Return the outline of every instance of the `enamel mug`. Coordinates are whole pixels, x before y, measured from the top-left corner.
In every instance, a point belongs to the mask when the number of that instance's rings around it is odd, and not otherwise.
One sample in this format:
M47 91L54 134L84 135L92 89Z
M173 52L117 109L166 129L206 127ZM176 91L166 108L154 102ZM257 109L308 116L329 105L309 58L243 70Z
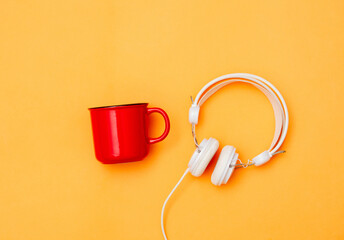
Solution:
M134 104L118 105L101 107L89 108L91 117L94 145L96 158L101 162L105 164L132 162L142 160L148 153L150 144L160 142L166 138L170 129L170 124L168 116L165 111L159 108L147 108L148 103L138 103ZM155 112L160 113L163 117L165 121L165 129L161 136L156 138L150 138L148 135L148 128L153 127L148 122L148 116Z

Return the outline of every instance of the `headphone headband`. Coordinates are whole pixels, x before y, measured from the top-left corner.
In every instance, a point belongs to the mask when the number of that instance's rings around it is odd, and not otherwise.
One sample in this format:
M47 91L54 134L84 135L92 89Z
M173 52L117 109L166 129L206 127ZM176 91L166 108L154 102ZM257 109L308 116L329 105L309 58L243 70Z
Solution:
M205 101L211 96L226 85L236 82L241 82L250 84L254 86L264 93L267 97L271 103L274 111L275 121L275 130L274 137L269 149L260 154L254 158L252 160L256 166L260 166L270 160L271 157L280 152L277 152L280 147L285 139L288 128L289 122L289 116L286 104L282 96L278 90L269 82L261 77L252 74L242 73L235 73L221 76L211 81L203 87L197 95L189 111L189 121L192 125L196 145L197 141L195 135L195 125L197 125L199 116L200 108Z

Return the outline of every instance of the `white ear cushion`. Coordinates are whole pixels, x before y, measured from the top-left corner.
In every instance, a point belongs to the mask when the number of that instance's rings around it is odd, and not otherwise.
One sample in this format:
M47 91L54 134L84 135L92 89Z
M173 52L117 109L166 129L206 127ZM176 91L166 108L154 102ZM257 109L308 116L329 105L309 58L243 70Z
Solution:
M231 163L230 165L233 167L228 168L227 172L223 181L223 184L226 184L227 183L235 168L236 167L234 167L238 159L238 153L235 153Z
M236 149L232 146L225 146L222 150L218 160L211 178L212 183L215 185L219 186L226 183L234 170L234 166L238 158L238 154L234 152Z
M209 140L204 139L200 145L200 146L199 150L202 152L198 152L198 149L196 149L189 163L190 173L194 176L198 177L202 175L209 163L211 159L212 159L216 152L219 147L219 143L216 139L212 138L207 139Z
M201 151L203 149L206 147L206 144L208 140L207 139L203 139L201 143L199 144L199 148L196 149L193 154L188 164L189 169L191 173L196 166L196 162Z

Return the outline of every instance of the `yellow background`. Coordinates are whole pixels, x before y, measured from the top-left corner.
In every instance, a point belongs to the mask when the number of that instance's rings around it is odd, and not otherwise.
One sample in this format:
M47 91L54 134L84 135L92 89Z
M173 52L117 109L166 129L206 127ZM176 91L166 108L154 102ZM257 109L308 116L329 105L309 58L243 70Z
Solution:
M223 1L121 1L117 0L95 1L17 1L1 0L0 8L0 240L53 240L162 239L160 228L160 212L163 201L184 171L194 148L187 116L191 95L195 96L202 86L212 79L226 73L245 72L256 74L269 80L280 90L290 110L290 128L283 148L288 152L277 157L265 165L236 171L228 184L222 187L214 187L210 182L214 161L202 177L197 179L188 175L167 207L166 227L169 239L255 239L259 240L320 239L344 239L344 143L343 139L344 65L344 4L343 0ZM94 157L91 128L88 107L134 102L149 102L151 107L161 107L168 112L171 122L171 132L165 140L152 146L149 156L142 162L118 165L102 165ZM242 160L246 160L267 149L272 139L274 127L272 108L264 95L252 87L240 83L223 89L202 107L198 134L199 138L212 137L219 139L221 147L227 144L236 146ZM158 136L163 129L163 119L156 113L151 118L150 136Z

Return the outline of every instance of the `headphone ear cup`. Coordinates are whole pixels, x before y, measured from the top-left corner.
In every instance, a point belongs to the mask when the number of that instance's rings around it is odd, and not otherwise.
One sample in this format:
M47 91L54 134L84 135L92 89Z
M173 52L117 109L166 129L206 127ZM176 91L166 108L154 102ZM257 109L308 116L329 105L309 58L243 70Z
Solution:
M219 186L222 184L226 184L227 183L229 178L233 172L234 170L234 166L236 163L238 159L238 154L234 152L236 150L233 146L229 146L227 145L222 149L221 153L217 162L213 173L211 177L211 181L214 185Z
M198 177L202 175L209 163L211 159L212 159L219 147L219 143L216 139L212 138L207 139L209 140L205 139L203 140L192 156L190 161L189 164L190 173L194 176Z

